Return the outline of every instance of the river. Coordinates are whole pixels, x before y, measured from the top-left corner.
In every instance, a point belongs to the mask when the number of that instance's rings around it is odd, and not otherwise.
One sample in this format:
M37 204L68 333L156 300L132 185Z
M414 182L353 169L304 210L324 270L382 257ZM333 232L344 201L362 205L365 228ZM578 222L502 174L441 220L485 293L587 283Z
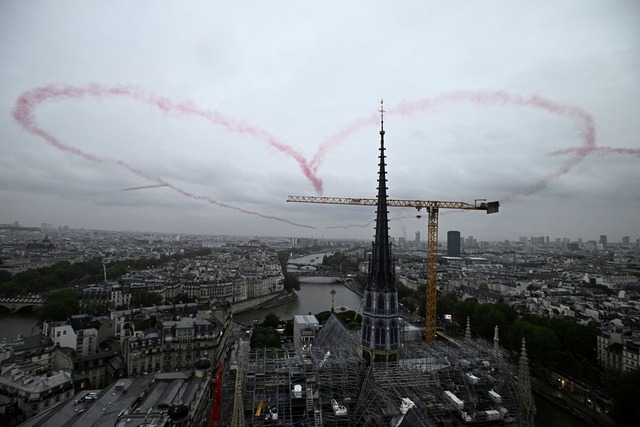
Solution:
M569 427L589 427L589 425L569 412L534 393L536 412L534 419L534 423L535 427L552 427L556 426Z
M31 313L20 314L0 313L0 341L6 340L7 341L12 341L16 339L18 335L28 336L37 334L41 331L39 326L37 324L37 319L35 315Z
M292 319L294 315L309 314L316 314L323 311L330 311L332 302L332 290L335 290L334 301L335 308L342 306L348 307L353 310L358 310L361 302L361 297L345 287L340 283L336 283L332 280L315 277L314 278L302 279L300 285L300 289L297 299L275 307L254 309L234 315L234 320L245 324L249 324L256 320L261 323L267 314L272 313L276 314L281 320L287 320Z

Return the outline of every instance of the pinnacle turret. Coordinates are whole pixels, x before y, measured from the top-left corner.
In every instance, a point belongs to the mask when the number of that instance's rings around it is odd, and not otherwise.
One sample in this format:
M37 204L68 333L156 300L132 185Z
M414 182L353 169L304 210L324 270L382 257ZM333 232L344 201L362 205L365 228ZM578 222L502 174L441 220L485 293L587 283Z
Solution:
M523 421L523 425L528 426L534 426L534 416L536 411L534 398L532 394L528 359L526 351L526 344L524 336L522 342L521 353L518 368L518 382L517 386L518 400Z

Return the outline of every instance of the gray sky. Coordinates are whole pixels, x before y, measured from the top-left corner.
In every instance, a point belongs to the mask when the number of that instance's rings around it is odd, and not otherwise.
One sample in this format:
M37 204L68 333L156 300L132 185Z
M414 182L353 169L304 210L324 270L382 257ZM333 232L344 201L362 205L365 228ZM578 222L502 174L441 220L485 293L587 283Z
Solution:
M611 241L640 237L640 1L629 0L435 2L431 1L222 2L208 1L0 1L0 224L18 220L23 225L49 224L102 229L217 234L373 238L373 207L286 204L287 195L375 197L377 184L380 98L384 98L389 198L472 201L477 198L502 201L500 213L441 211L440 238L453 229L481 240L517 239L518 235L596 239L606 233ZM410 209L391 208L391 236L413 238L416 230L426 239L426 221Z

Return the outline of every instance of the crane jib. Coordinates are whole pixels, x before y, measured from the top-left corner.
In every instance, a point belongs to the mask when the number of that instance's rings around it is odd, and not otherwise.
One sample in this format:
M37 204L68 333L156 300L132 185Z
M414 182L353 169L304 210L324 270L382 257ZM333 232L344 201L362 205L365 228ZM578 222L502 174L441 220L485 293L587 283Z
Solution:
M387 199L387 207L412 207L419 210L424 208L428 209L432 208L443 209L483 210L485 210L489 213L495 213L499 211L499 202L485 202L484 199L478 199L473 203L450 201L418 200L403 199ZM333 197L311 196L289 196L287 202L327 204L357 205L364 206L375 206L378 200L374 198L355 198Z

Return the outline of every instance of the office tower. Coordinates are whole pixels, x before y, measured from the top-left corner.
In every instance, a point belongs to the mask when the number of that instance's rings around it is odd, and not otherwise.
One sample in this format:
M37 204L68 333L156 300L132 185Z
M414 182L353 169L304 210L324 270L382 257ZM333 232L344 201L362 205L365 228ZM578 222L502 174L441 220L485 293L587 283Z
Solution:
M447 231L447 256L456 257L461 257L461 239L459 231Z
M603 248L607 248L607 235L600 235L599 244L600 242L603 246Z

